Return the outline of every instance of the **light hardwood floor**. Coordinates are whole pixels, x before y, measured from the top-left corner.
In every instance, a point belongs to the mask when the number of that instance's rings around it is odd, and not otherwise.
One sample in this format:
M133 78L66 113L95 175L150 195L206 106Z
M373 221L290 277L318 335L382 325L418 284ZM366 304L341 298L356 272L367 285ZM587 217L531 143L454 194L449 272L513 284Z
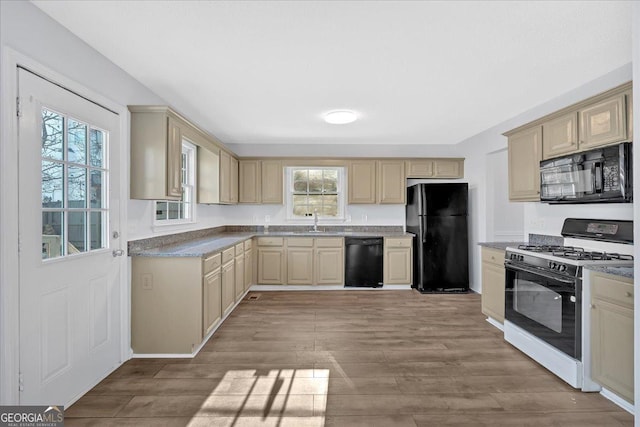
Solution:
M135 359L126 363L66 411L66 425L171 426L263 426L303 427L312 426L581 426L633 426L633 417L598 394L576 391L504 341L501 332L487 323L480 312L480 297L476 295L422 295L414 291L327 291L323 292L254 292L249 294L260 298L250 301L246 297L194 359Z

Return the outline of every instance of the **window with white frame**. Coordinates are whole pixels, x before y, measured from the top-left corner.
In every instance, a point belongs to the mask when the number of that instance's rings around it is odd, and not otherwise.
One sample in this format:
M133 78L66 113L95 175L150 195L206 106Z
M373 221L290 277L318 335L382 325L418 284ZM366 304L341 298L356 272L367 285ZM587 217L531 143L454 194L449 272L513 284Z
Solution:
M344 192L343 188L344 176L344 168L340 167L288 167L287 172L287 218L292 219L304 219L313 216L316 211L319 217L325 219L344 219Z
M165 225L194 222L195 218L195 165L196 147L188 141L182 140L182 147L181 174L182 195L181 199L177 201L156 201L155 218L155 223L159 225Z

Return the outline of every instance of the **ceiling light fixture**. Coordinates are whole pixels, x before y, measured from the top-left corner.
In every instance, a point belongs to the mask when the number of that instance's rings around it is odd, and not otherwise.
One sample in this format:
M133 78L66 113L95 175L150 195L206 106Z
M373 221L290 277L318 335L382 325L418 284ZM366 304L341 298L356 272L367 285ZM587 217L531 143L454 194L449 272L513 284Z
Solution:
M327 123L334 124L346 124L354 122L358 118L357 114L353 111L347 110L336 110L328 112L324 115L324 119Z

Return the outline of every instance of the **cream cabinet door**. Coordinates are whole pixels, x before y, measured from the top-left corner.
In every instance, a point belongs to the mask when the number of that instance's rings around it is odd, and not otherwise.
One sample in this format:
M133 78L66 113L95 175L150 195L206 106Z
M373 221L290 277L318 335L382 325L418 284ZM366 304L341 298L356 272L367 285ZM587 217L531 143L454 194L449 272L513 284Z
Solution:
M264 204L283 204L283 169L282 162L278 160L263 160L261 163L261 189L262 197L261 202Z
M220 154L220 203L224 203L226 204L231 203L231 167L231 155L225 151L221 151Z
M591 342L592 376L595 381L630 402L634 403L634 350L633 346L634 326L634 284L632 279L615 276L597 272L591 272Z
M543 159L555 157L578 150L578 113L575 111L559 117L548 122L543 123L542 127L543 131L542 143L543 151Z
M244 264L244 254L236 257L235 260L235 271L234 275L235 283L235 301L239 300L242 296L245 290L244 273L245 269Z
M411 250L406 248L390 248L385 250L384 255L383 275L384 275L384 284L411 284L412 280L411 279Z
M231 167L230 186L231 184L230 193L230 201L233 205L238 203L239 183L239 163L237 159L231 156Z
M459 159L438 159L433 161L433 178L463 178L463 160Z
M182 172L182 141L181 130L177 122L173 119L169 117L168 122L167 160L167 196L171 197L182 198L182 180L181 176Z
M239 203L251 203L255 204L261 202L261 178L260 161L256 160L239 160Z
M212 151L199 146L197 153L197 159L198 165L197 170L198 178L197 182L198 190L197 198L199 203L207 204L220 202L220 161L219 150Z
M226 315L231 309L235 301L235 272L234 263L233 261L226 264L222 267L222 307L223 315Z
M247 290L250 288L253 283L253 262L252 249L247 249L249 250L245 250L244 257L244 289Z
M505 301L505 270L503 265L482 261L482 293L481 297L482 313L492 318L501 323L504 323ZM486 249L483 247L483 257L484 259ZM504 252L501 258L504 259ZM498 259L501 257L495 257Z
M542 130L540 125L535 127L521 131L510 136L508 142L509 199L513 201L535 201L540 199L540 176L539 165L542 155Z
M313 282L313 248L291 247L287 247L287 284L294 285L311 285Z
M344 283L344 252L342 247L337 247L331 248L328 247L324 248L316 248L315 262L315 284L320 285L339 285Z
M281 285L285 283L285 266L284 249L275 247L258 247L258 275L257 280L259 284Z
M222 311L222 305L221 301L222 295L222 286L221 269L219 268L204 277L203 300L203 336L206 336L218 323L221 319Z
M405 161L381 160L377 164L378 194L377 202L381 204L405 204L406 194Z
M626 99L625 94L621 94L614 97L602 101L580 111L580 149L587 149L617 142L625 141L627 137L626 114Z
M597 298L592 298L592 323L591 327L592 357L592 376L596 382L609 389L633 404L634 398L634 364L633 333L634 327L633 310L631 309L612 304Z
M376 162L372 160L355 160L350 162L349 166L348 181L348 200L349 204L376 204Z
M433 160L427 160L410 160L406 161L406 168L407 178L429 178L433 177L434 173L433 164Z

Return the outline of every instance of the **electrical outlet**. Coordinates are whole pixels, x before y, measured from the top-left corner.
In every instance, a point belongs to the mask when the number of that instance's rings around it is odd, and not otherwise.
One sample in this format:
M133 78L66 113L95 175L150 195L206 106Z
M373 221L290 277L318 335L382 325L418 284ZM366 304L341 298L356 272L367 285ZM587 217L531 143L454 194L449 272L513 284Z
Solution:
M259 216L257 215L253 215L253 222L254 224L258 224L259 222Z
M353 220L352 219L351 215L347 215L346 218L346 222L349 223Z
M264 223L269 223L270 221L270 215L265 215L264 221L266 222Z
M363 214L362 217L362 222L365 223L368 221L368 216L367 214Z
M142 288L145 290L152 290L153 288L153 278L152 274L148 273L142 275Z

